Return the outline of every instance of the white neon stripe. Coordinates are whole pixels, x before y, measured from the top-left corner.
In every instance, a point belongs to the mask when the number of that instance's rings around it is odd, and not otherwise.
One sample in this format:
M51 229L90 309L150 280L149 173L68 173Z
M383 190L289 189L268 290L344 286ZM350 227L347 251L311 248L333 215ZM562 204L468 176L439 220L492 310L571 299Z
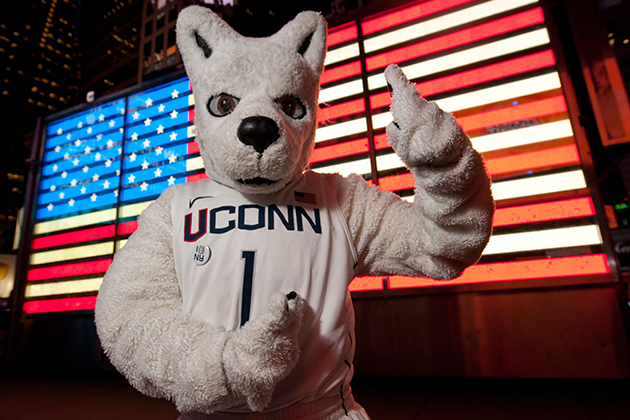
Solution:
M327 52L324 64L326 66L332 64L351 58L359 56L359 46L358 41L354 43L340 48L330 50Z
M435 101L438 106L443 110L447 112L453 112L461 110L489 104L560 88L561 86L558 73L553 73L547 74L500 85L442 99ZM373 115L372 120L374 129L386 127L392 119L391 115L388 111L383 113Z
M117 240L116 247L116 252L117 252L127 243L128 239L123 239L118 241Z
M488 244L484 250L482 255L487 255L540 250L578 246L597 245L603 242L599 229L597 225L588 225L576 227L561 228L529 232L525 232L492 236Z
M43 222L35 224L33 231L35 235L43 234L66 229L76 228L82 226L90 225L114 220L116 216L116 209L107 209L109 210L104 210L62 219Z
M203 168L203 161L201 157L202 156L197 156L197 157L186 160L186 171L190 171L198 169Z
M537 0L493 0L487 2L439 17L428 20L397 30L370 38L364 41L364 46L367 53L424 36L495 15L529 4L537 3Z
M139 203L123 206L121 206L120 211L120 219L124 218L137 216L149 206L154 200L149 200L151 201L147 201Z
M347 176L352 173L361 174L371 174L371 167L369 159L363 159L356 161L350 162L312 169L314 172L325 173L338 173L344 176Z
M194 106L195 104L195 102L193 94L191 93L188 97L188 102L189 106Z
M30 254L30 264L34 265L85 258L112 254L114 252L113 241L88 245L80 245L75 247Z
M407 196L401 197L402 200L407 201L413 203L414 203L415 197L415 195L411 195Z
M378 171L382 171L396 168L405 167L405 165L400 158L396 153L390 153L390 154L378 156L376 158L376 165Z
M187 134L188 138L192 138L197 136L196 126L194 125L192 125L187 127Z
M29 283L26 288L25 297L29 298L43 296L57 295L75 293L93 292L98 291L104 278L81 279L51 283L40 284L34 283Z
M320 90L319 97L319 103L325 103L336 100L342 98L354 95L363 92L363 87L362 80L358 79L336 86L327 88Z
M557 192L586 188L586 182L582 170L575 170L573 171L556 174L537 176L521 179L497 182L493 183L491 187L493 196L495 200L501 200L524 197Z
M448 70L461 67L494 58L542 45L548 44L550 41L548 33L546 29L542 28L534 31L493 42L488 44L468 49L444 56L401 67L408 79L412 80L418 78ZM384 70L380 72L368 77L368 88L371 90L386 86L386 80L384 74Z
M474 148L481 153L496 150L531 144L573 136L572 128L569 119L517 129L470 138Z
M315 143L331 139L344 137L352 134L361 133L367 131L367 123L366 118L361 118L359 119L340 123L328 126L321 127L316 130Z

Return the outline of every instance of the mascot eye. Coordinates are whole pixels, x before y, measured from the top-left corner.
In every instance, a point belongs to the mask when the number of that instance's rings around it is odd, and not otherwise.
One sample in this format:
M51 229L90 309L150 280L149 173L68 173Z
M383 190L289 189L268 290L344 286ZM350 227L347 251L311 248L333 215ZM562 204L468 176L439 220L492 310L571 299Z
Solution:
M232 112L235 108L239 101L239 99L230 95L222 93L222 94L215 96L211 97L207 105L207 108L211 115L218 117L222 117L226 116Z
M290 117L294 119L299 119L303 118L306 113L306 109L299 99L290 96L286 96L278 99L276 101L280 106L283 112Z

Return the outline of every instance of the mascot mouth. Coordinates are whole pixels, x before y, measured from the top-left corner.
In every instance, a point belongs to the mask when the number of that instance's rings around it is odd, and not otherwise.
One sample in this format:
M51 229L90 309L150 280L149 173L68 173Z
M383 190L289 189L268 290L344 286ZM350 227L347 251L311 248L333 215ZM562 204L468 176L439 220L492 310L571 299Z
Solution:
M277 180L272 180L259 177L255 177L257 178L246 179L242 179L236 180L240 183L246 185L269 185L273 184L277 182Z

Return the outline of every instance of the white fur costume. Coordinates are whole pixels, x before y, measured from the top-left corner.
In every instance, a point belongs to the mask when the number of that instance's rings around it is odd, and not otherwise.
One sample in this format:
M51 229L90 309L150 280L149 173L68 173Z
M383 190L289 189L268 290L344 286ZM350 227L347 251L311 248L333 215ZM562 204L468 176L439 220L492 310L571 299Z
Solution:
M304 171L314 146L318 89L325 51L326 23L318 13L303 12L272 37L256 39L239 36L208 9L193 6L181 11L177 26L178 43L195 93L196 124L201 155L211 180L169 188L139 218L139 227L122 250L118 252L99 292L95 314L99 336L107 355L133 386L145 394L174 400L183 418L319 419L368 418L353 400L349 387L354 347L353 313L347 287L353 276L394 274L451 279L478 259L490 236L493 204L482 160L451 115L421 98L399 69L392 65L384 72L392 91L393 123L386 127L390 143L411 171L416 182L415 204L402 201L396 195L371 188L358 176L322 175ZM287 226L286 236L270 237L279 254L291 259L291 240L326 237L321 246L345 257L326 259L309 242L302 245L316 256L283 266L280 257L264 257L264 276L255 276L249 321L239 327L245 297L243 264L253 263L254 253L238 255L231 261L225 248L241 254L250 242L264 247L264 228L271 236L270 221ZM205 264L196 265L189 250L204 243L213 254ZM321 230L321 236L300 236L308 229L305 212ZM299 216L297 207L302 206L302 230L290 222L288 214ZM334 339L339 345L331 350L330 342L335 331L344 332ZM244 219L251 209L262 218Z

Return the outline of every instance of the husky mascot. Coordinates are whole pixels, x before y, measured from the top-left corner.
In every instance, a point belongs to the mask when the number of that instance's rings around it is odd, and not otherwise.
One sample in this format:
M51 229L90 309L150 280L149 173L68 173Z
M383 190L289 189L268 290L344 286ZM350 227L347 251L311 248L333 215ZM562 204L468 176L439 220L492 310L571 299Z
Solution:
M319 174L306 170L313 147L317 120L319 79L323 69L327 28L321 14L303 11L277 33L267 38L247 38L238 34L210 10L194 5L181 11L177 24L177 42L194 91L197 139L208 179L170 187L138 219L139 227L115 257L99 292L95 315L100 341L112 363L141 393L174 401L183 419L369 419L363 408L354 401L349 383L353 375L354 314L348 286L355 276L401 275L453 279L478 260L490 236L493 207L489 181L482 160L452 116L420 97L398 67L392 65L384 71L391 91L393 122L386 128L390 144L411 171L416 183L414 204L370 186L358 175Z

